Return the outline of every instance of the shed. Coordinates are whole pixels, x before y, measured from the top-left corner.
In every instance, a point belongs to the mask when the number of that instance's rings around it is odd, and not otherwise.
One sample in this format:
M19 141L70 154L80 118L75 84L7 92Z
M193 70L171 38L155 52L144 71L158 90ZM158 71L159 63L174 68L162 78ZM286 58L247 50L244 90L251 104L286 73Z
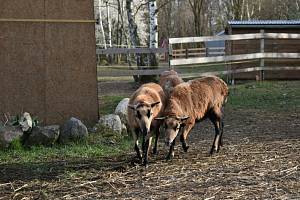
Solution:
M96 122L98 118L98 108L95 41L94 14L94 4L93 0L84 1L72 0L46 0L42 1L30 0L0 0L0 67L1 71L0 76L0 86L1 90L0 107L0 119L5 112L14 115L26 111L39 118L45 124L61 124L70 117L76 117L88 124L92 124Z
M220 48L224 48L225 46L225 40L219 40L217 41L209 41L205 42L205 47L208 48L217 48L215 47ZM221 36L225 35L225 31L222 31L218 33L217 32L216 36Z
M226 30L226 34L239 34L258 33L262 30L266 33L295 33L300 34L300 20L254 20L252 21L229 21ZM300 40L290 39L265 39L265 52L284 53L300 53ZM260 40L239 40L237 41L232 41L226 45L226 53L230 55L238 54L257 53L260 51ZM265 79L300 79L300 71L289 70L291 71L269 71L265 72ZM265 66L300 66L300 59L283 59L279 60L274 59L265 60ZM235 76L235 78L246 79L254 79L260 73L258 72L242 73ZM241 64L231 65L231 68L239 68L254 67L259 66L259 61L255 61L245 64L246 63Z

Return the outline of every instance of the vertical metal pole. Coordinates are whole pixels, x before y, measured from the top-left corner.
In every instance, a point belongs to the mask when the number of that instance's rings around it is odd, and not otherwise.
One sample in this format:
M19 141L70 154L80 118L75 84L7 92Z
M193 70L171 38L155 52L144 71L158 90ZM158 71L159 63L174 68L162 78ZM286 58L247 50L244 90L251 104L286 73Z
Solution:
M260 53L264 53L265 45L264 32L266 32L262 29L261 28L260 32L263 36L260 40ZM260 66L262 69L260 72L260 80L263 81L264 79L264 71L263 69L265 64L264 59L265 58L261 58L260 61Z

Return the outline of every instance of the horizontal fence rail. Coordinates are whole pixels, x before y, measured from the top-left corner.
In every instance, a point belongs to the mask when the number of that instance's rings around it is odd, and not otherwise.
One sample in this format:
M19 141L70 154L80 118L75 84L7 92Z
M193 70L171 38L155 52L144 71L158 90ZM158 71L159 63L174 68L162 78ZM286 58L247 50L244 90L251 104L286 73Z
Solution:
M293 59L300 59L300 53L253 53L251 54L245 54L235 55L225 56L205 57L195 58L179 59L175 59L170 61L170 65L172 66L179 65L201 64L211 63L222 62L227 62L243 60L258 59L265 59L269 58L278 59L282 58Z
M160 53L167 53L169 52L167 48L109 48L105 49L98 49L96 50L96 54L130 54L143 54Z
M267 66L263 67L251 67L240 69L229 70L223 71L203 72L197 73L190 73L188 74L180 73L180 76L184 78L190 78L200 76L215 76L233 74L238 73L242 73L265 70L263 71L265 71L296 70L300 70L300 67L292 66L283 67L281 66ZM107 71L99 73L98 74L99 76L104 77L116 77L140 75L158 75L162 73L164 71L169 69L166 67L164 68L157 69L137 70L130 70L132 69L113 71Z
M169 44L174 44L193 43L202 42L215 41L232 40L230 41L237 40L242 40L261 39L300 39L300 34L279 33L278 33L257 33L253 34L241 34L229 35L217 36L197 37L190 37L174 38L170 38L169 40Z

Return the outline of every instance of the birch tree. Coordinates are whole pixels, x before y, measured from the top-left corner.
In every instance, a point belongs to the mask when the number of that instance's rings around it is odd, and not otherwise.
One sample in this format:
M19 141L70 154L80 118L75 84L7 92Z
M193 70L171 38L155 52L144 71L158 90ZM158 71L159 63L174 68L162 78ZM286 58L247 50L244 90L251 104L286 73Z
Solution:
M150 28L149 26L150 31L149 36L149 48L158 48L158 32L157 15L157 9L156 0L150 0L148 3L149 10L149 14L150 22L149 20ZM156 55L157 54L154 53L150 54L150 66L157 66L158 64L157 60Z
M99 33L95 35L100 35L101 33L102 37L102 42L104 45L105 50L107 48L106 43L106 39L103 25L103 21L101 8L102 4L101 5L102 1L100 0L98 0L97 3L98 3L97 6L96 15L97 15L96 19L97 18L99 22L99 25L96 25L96 29L98 32Z
M137 48L135 47L140 46L140 40L138 36L137 29L137 25L135 22L132 8L133 0L126 0L126 6L128 22L128 29L131 46L133 48ZM136 54L135 57L136 57L137 65L138 69L141 69L141 66L144 66L142 55L138 54ZM133 76L134 80L137 82L141 81L140 80L140 77L138 76Z
M108 32L109 46L112 47L112 34L111 21L110 10L110 6L108 6L109 1L107 0L105 2L106 6L107 16Z

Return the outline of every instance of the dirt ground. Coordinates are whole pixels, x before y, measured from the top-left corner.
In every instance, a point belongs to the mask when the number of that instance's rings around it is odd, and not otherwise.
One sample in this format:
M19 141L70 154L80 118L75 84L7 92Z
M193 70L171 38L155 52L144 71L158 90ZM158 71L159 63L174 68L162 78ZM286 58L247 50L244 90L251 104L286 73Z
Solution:
M31 165L1 166L0 170L6 175L0 178L0 199L130 199L258 199L300 199L300 114L295 112L277 113L272 113L256 110L235 110L226 108L224 144L219 153L212 156L207 156L213 140L214 131L210 122L206 121L196 125L189 137L190 150L186 153L183 152L180 145L176 146L175 157L172 161L164 161L167 150L160 141L159 155L155 156L151 155L149 167L145 168L139 165L134 157L134 152L117 157L94 160L85 159L74 161L64 161L53 163L38 163ZM39 169L44 169L39 174Z

